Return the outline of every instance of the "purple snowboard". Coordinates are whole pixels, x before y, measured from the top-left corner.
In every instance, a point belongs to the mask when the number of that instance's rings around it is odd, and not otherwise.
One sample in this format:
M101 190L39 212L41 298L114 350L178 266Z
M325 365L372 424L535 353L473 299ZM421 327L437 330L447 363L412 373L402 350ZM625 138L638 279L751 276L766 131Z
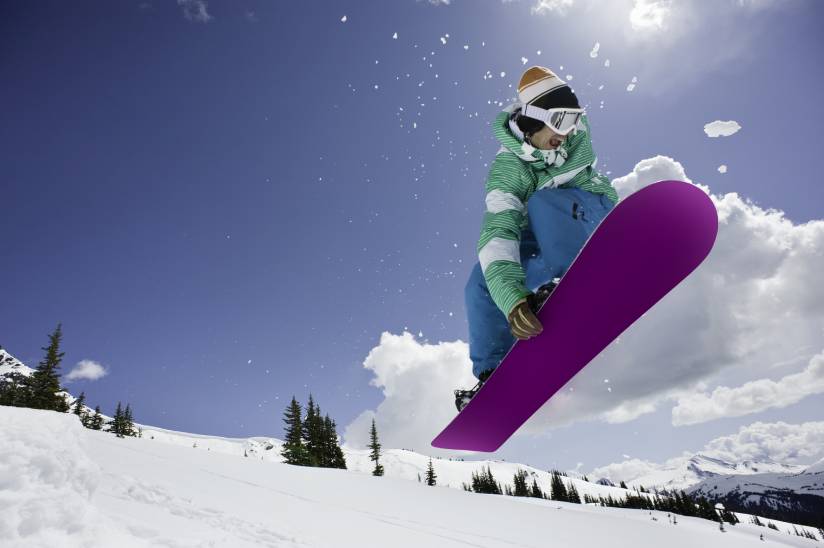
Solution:
M545 403L619 335L692 272L708 255L714 243L718 227L717 212L710 198L694 185L679 181L661 181L643 188L619 202L593 233L537 316L545 328L540 336L516 343L483 387L469 403L432 442L433 447L491 452L496 450Z

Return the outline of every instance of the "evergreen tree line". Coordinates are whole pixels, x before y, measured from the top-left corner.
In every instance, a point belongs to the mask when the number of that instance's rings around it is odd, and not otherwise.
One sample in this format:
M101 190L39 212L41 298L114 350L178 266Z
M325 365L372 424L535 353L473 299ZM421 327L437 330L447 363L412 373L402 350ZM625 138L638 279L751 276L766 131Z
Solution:
M772 522L769 522L765 525L757 515L751 515L750 523L763 527L767 527L777 531L780 529ZM813 540L819 540L815 534L805 529L799 531L795 525L793 525L793 531L796 536L799 536ZM818 527L817 530L823 541L824 539L824 528ZM789 529L786 533L790 534ZM763 541L763 533L761 536Z
M628 493L625 498L603 497L594 497L585 493L583 497L583 503L598 504L602 506L653 510L735 524L740 522L734 513L728 510L716 510L710 501L702 496L695 498L689 496L683 491L667 496L651 495L642 487L635 495ZM518 469L514 475L512 485L501 485L494 477L489 465L478 472L473 472L471 482L461 484L464 490L478 493L499 494L513 496L532 497L581 504L582 499L574 484L567 485L563 479L567 474L552 470L550 491L543 493L534 477L530 486L526 470Z
M643 497L638 490L636 495L629 493L623 498L615 498L610 495L606 497L594 497L585 494L584 503L594 503L603 506L652 510L728 523L734 525L740 521L733 512L726 509L722 510L716 510L711 502L703 496L693 497L682 491L665 495L657 494Z
M310 393L305 416L299 402L293 397L284 414L285 431L284 442L281 453L286 463L305 466L346 469L346 461L338 442L338 436L336 430L336 423L327 415L322 418L320 408L314 401Z
M765 518L795 523L820 529L824 528L824 498L807 493L797 493L771 490L762 494L762 499L758 501L750 500L746 493L730 492L716 499L728 509L739 512L759 515Z
M30 376L15 372L8 374L6 382L0 381L0 405L12 406L55 411L64 413L71 412L79 417L82 425L88 429L101 430L106 426L108 430L119 437L140 435L140 430L135 428L130 404L123 410L119 401L114 419L105 422L98 405L92 414L85 404L85 393L82 392L73 405L69 406L64 393L68 393L60 386L60 365L65 353L60 351L60 344L62 340L62 325L58 324L57 328L49 337L49 345L41 349L45 351L45 357Z

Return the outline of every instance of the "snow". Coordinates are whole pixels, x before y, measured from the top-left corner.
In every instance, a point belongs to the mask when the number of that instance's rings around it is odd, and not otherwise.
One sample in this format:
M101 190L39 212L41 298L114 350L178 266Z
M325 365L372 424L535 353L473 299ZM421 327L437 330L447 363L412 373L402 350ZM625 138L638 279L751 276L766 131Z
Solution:
M822 459L810 466L805 470L805 473L810 474L819 474L824 472L824 459Z
M723 174L727 172L727 166L722 164L718 168L718 172Z
M395 547L439 546L530 547L546 546L548 533L554 546L584 548L620 545L678 548L718 545L721 533L725 548L752 546L762 532L774 546L809 546L810 540L787 534L784 525L777 531L749 524L746 519L722 534L714 522L679 516L676 527L661 513L471 493L441 486L441 471L450 476L442 460L434 460L439 486L433 487L398 477L371 477L367 452L349 457L350 471L300 467L218 451L237 445L240 440L186 434L145 427L143 438L118 438L107 433L82 428L74 415L0 406L0 544L14 548L27 546L94 547L170 546L177 547L318 547L322 546ZM404 450L392 450L382 463L389 469L406 462L407 469L398 471L400 476L414 475L421 463L404 458ZM189 440L197 440L198 448L187 445ZM451 462L468 467L477 463Z
M2 378L11 373L16 372L26 376L30 375L34 370L25 365L5 350L0 347L0 382Z

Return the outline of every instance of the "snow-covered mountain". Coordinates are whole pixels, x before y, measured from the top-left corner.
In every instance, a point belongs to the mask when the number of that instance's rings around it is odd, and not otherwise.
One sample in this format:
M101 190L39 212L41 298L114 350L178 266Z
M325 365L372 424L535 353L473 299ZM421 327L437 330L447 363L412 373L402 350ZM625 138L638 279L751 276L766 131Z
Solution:
M350 470L312 468L269 462L276 448L263 438L232 440L146 428L143 438L118 438L106 433L82 428L76 415L0 406L0 477L3 481L3 510L0 514L0 545L12 547L33 546L87 547L206 546L239 548L386 547L539 547L548 546L584 548L619 546L685 548L699 546L750 547L759 542L760 534L771 546L814 547L813 540L794 535L802 531L819 538L815 529L769 520L778 530L752 524L750 516L739 514L740 523L721 532L716 522L677 515L677 525L665 513L575 504L540 499L478 494L442 487L440 481L468 462L438 460L434 465L439 480L436 487L395 477L372 477L354 457ZM416 473L422 455L396 450L384 465L406 477ZM256 459L249 456L249 448L254 446Z
M679 459L673 459L673 464L625 482L629 486L639 487L643 486L649 490L686 491L706 480L729 475L750 475L767 473L784 474L795 474L803 471L805 467L798 465L789 465L772 462L745 461L738 463L730 462L704 454L699 453L692 456Z
M25 365L0 346L0 383L4 382L10 378L12 374L17 373L28 377L34 370Z
M804 470L796 473L770 473L722 475L709 478L691 487L687 493L704 495L708 500L723 502L727 508L751 509L753 513L763 516L779 518L791 516L798 521L824 527L824 461L820 461Z

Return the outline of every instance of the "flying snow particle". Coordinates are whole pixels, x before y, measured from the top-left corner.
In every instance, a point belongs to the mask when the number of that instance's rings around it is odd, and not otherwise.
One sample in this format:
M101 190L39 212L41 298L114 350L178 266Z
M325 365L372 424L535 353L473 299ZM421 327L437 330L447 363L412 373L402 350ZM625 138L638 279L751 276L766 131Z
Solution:
M464 50L468 50L469 49L469 45L466 45L466 43L463 47Z
M598 89L599 90L603 90L604 86L603 84L599 86Z
M446 39L445 37L441 37L440 40L445 46L446 43Z
M727 167L726 165L722 165L718 167L718 169L719 173L723 173L722 174L727 172Z
M252 362L251 358L250 360L248 360L247 364L251 364Z
M541 54L541 50L537 50L536 53L536 54L540 56Z
M628 92L632 92L634 89L637 82L637 77L633 76L632 80L630 84L629 83L626 89Z
M606 67L610 67L610 60L608 59L606 59L604 65Z
M522 56L521 59L522 65L525 65L528 61L528 59L527 58Z
M503 78L506 76L506 72L501 71L503 72L500 73L500 77Z
M347 16L345 15L341 18L341 22L345 23L347 20Z
M573 80L574 76L569 74L567 75L566 76L567 81L569 81Z
M597 58L600 47L600 43L596 42L593 48L590 53L590 57L593 58Z
M396 32L394 33L392 38L395 39L399 38L398 37L398 33Z

